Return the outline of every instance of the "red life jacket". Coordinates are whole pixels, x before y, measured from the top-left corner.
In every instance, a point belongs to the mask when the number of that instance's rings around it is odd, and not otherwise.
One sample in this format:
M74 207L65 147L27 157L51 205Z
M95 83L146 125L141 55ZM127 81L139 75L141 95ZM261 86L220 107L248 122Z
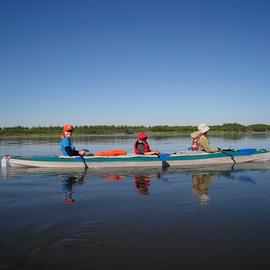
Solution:
M141 152L137 149L137 145L139 144L143 144L144 150L144 152L148 152L152 151L150 149L150 145L145 141L139 142L137 139L134 144L134 152L137 154L141 154Z
M200 140L201 136L205 135L203 134L199 134L198 136L193 139L192 146L192 150L194 151L198 151L203 149L201 149ZM206 137L208 141L210 140Z

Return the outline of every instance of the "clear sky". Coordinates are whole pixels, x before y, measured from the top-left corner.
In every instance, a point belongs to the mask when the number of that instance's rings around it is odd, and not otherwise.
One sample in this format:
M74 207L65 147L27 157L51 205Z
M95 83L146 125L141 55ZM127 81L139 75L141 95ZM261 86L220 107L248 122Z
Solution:
M62 125L66 123L77 125L121 124L134 125L195 125L199 123L218 124L233 122L245 124L261 123L270 124L270 1L222 0L79 0L0 0L0 126L35 126Z

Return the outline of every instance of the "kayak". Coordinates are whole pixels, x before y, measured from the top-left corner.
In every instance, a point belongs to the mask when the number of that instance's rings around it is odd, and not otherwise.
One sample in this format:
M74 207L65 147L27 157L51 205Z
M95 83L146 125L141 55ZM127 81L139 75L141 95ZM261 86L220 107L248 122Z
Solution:
M209 153L196 151L182 151L172 154L164 153L159 156L150 156L130 154L121 156L83 156L85 157L77 156L73 157L65 156L34 156L30 157L16 156L10 156L8 155L2 158L1 163L2 167L6 167L8 165L16 167L28 167L51 168L108 168L139 167L146 167L183 166L181 167L190 166L197 166L221 164L232 164L257 161L266 161L270 159L270 151L263 149L243 149L235 151L225 151L213 153Z

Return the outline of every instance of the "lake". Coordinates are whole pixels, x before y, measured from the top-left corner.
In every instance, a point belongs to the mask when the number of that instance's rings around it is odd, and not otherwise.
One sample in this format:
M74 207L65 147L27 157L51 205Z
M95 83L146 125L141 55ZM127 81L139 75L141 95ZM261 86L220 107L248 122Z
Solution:
M270 162L229 166L186 169L177 168L155 169L105 169L81 171L10 168L1 168L0 181L0 223L1 241L0 269L20 269L24 270L53 269L61 270L86 269L258 269L269 269L270 265L269 251L270 247ZM59 142L52 139L0 139L0 157L5 154L24 155L54 155L59 153ZM134 138L73 138L77 148L87 148L91 152L120 149L132 152ZM248 148L257 148L270 149L270 136L262 135L244 135L210 139L213 145L225 148L231 147L235 149ZM150 145L155 149L166 152L171 152L188 149L191 142L187 136L161 139L149 139Z

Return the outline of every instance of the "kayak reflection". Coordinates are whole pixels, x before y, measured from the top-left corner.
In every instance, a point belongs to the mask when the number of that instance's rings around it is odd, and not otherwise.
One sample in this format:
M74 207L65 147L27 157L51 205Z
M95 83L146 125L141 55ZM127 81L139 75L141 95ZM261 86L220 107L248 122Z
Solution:
M138 194L144 196L151 194L151 185L154 180L160 179L158 186L162 189L162 185L178 179L178 176L187 176L189 180L192 179L192 191L200 203L208 203L211 198L209 191L213 182L216 182L217 178L244 182L247 184L256 184L256 177L251 174L251 171L259 171L261 172L270 170L270 162L258 163L250 163L229 165L209 166L186 168L171 168L169 167L160 169L154 168L125 168L121 169L117 168L104 169L100 170L86 170L60 169L58 170L54 168L32 168L16 167L2 168L2 179L12 180L13 179L28 179L34 177L40 177L60 179L61 181L59 192L61 192L65 203L70 204L75 203L74 194L74 186L85 183L86 177L89 183L97 179L102 180L106 179L109 183L116 183L116 182L125 187L131 184Z

